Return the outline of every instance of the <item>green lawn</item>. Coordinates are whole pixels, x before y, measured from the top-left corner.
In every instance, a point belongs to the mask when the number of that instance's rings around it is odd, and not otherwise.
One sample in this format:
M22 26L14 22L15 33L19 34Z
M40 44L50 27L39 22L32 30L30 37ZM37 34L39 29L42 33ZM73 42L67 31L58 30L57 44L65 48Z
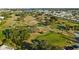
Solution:
M70 45L74 42L72 42L68 39L71 39L71 37L65 36L65 35L52 32L53 33L49 33L45 35L40 35L42 36L37 37L37 39L42 40L47 40L47 41L49 44L62 47L68 45Z
M4 40L4 36L0 30L0 43L1 45L3 38Z

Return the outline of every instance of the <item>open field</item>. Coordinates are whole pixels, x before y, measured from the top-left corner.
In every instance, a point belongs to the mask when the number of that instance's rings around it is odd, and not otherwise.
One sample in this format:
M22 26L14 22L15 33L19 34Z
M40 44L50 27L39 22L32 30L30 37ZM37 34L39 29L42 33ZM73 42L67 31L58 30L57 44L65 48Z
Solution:
M20 50L62 50L69 47L71 49L76 49L72 47L75 45L76 47L79 43L78 39L79 39L77 35L77 40L75 39L76 37L75 33L76 33L78 34L79 30L79 20L78 22L79 15L75 13L77 12L78 14L79 10L73 10L75 9L70 10L66 9L67 10L61 9L61 11L57 9L58 10L52 9L4 9L0 10L0 47L3 47L5 44L7 48L3 48L5 49Z

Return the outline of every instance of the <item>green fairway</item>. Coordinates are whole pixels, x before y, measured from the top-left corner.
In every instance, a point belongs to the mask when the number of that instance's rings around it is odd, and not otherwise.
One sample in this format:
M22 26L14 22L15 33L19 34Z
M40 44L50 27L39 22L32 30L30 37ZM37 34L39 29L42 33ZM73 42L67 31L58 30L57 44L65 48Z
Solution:
M40 36L36 39L43 40L47 40L49 44L62 47L68 45L72 45L70 44L74 43L67 39L71 39L72 38L61 34L60 34L52 32L53 33L49 33L45 35Z

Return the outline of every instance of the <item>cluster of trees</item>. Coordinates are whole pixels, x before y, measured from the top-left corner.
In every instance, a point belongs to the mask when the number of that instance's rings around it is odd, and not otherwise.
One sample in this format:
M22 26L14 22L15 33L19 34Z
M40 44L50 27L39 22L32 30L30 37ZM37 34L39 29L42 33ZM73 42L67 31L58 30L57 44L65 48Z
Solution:
M16 21L24 21L24 18L27 16L27 13L23 11L23 12L17 12L15 13L15 16L17 16L18 18L16 19ZM19 17L18 16L19 16Z
M27 43L27 39L28 39L30 35L28 31L24 28L10 29L9 28L4 30L3 30L2 34L3 33L5 37L5 40L3 40L5 44L6 39L8 41L9 41L9 40L16 45L16 48L14 49L19 50L27 50L25 49L30 50L53 50L62 49L62 48L55 46L50 45L49 46L48 41L44 40L33 39L30 44L28 41ZM9 43L10 42L8 42L8 43Z
M15 16L19 16L23 17L27 15L27 13L23 11L24 12L17 12L16 11Z
M58 29L63 30L69 30L78 31L79 29L79 25L74 25L74 23L71 27L71 25L59 24L58 27Z
M24 42L23 41L22 48L24 50L28 49L29 50L55 50L62 49L62 48L55 46L49 45L47 41L45 40L41 40L36 39L32 40L32 43Z
M28 39L30 35L28 31L26 29L22 28L17 28L15 29L6 29L2 31L4 32L2 32L4 35L6 40L9 40L16 45L16 48L20 49L23 41Z
M70 26L66 25L66 29L69 30L69 29L78 31L79 29L79 25Z
M44 25L49 25L54 22L57 21L57 18L53 16L49 15L51 16L47 15L44 19L45 20Z
M12 13L10 12L3 12L2 11L1 16L5 17L5 20L7 18L11 18Z
M57 22L57 17L55 17L51 15L45 15L43 19L40 19L40 21L39 21L41 24L45 26L50 25L50 24L55 22L56 20ZM39 18L37 19L38 21L39 19ZM42 17L41 16L41 18L42 18Z

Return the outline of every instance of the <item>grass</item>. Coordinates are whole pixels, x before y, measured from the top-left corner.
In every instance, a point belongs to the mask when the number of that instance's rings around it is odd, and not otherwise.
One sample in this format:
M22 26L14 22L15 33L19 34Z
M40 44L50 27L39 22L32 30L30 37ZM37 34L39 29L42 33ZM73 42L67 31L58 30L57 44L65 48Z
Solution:
M1 45L3 38L4 40L4 36L0 30L0 43Z
M42 35L38 37L37 38L37 39L42 40L47 40L48 43L52 45L63 47L67 45L71 45L72 43L69 39L68 41L69 37L71 40L71 37L65 36L65 35L52 32L53 33L48 33L44 35ZM68 38L68 39L67 40L67 38Z
M51 32L47 33L47 32L44 34L39 35L37 38L39 40L45 40L51 45L56 46L63 47L67 45L73 45L71 44L75 43L70 40L74 38L73 37L72 33L71 35L66 31L65 30L63 31L59 29L58 28L59 25L62 25L67 26L65 25L72 26L78 26L79 24L77 24L77 23L66 20L62 19L58 19L58 20L50 23L50 27L52 31L53 30L55 32ZM3 41L1 40L5 38L4 37L1 31L1 30L13 25L14 23L15 25L13 26L19 26L23 25L23 26L27 25L31 25L32 26L33 25L37 25L39 27L45 27L45 25L43 25L40 21L38 24L38 21L32 19L34 18L32 16L28 16L24 17L23 21L24 19L24 22L20 21L19 23L15 21L14 21L17 17L13 15L11 18L7 18L6 20L1 23L0 24L1 29L0 30L0 43ZM17 46L9 39L7 39L5 44L11 46L15 46L13 47ZM68 35L61 34L58 32L63 32L67 34ZM37 37L33 38L34 36L34 35L29 39L34 39ZM35 37L37 35L36 33ZM49 28L44 28L47 29ZM34 22L33 23L33 21L34 21ZM36 24L34 24L34 23L35 23ZM49 26L49 25L48 24L48 26ZM27 34L28 34L28 33L27 32ZM32 33L31 32L31 34L32 34Z

